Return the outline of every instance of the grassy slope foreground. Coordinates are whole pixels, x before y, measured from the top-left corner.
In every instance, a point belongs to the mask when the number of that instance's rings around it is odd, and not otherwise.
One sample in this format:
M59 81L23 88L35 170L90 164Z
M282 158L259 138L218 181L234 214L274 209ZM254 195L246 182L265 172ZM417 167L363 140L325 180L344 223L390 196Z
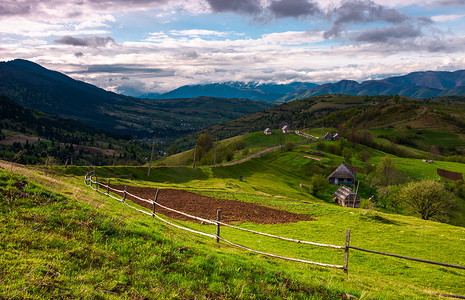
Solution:
M124 297L137 299L148 298L184 299L189 298L305 298L326 299L341 298L343 293L336 288L314 283L307 283L284 271L274 267L265 260L255 260L246 255L231 255L231 249L220 249L211 242L167 228L158 222L142 216L88 190L74 187L70 183L79 184L79 180L48 178L33 171L22 169L31 179L0 169L1 200L0 205L0 254L0 298L47 298L51 297L70 298L107 298ZM59 194L33 182L37 181L52 185L70 195ZM74 200L73 195L79 195L82 201Z
M276 152L240 165L214 168L202 167L194 169L186 167L169 167L153 168L149 182L145 181L147 168L109 167L99 169L103 173L133 174L136 181L120 180L120 184L169 188L181 188L216 197L257 203L293 212L310 215L317 220L277 225L264 225L245 223L240 226L273 234L310 241L343 245L345 230L351 229L351 246L461 265L465 265L465 257L462 250L465 233L465 228L405 216L361 209L342 208L329 201L314 198L309 191L297 185L308 177L304 170L316 162L293 152L280 153ZM345 292L363 299L424 298L435 298L434 292L464 295L463 271L359 252L351 251L348 277L339 270L326 269L272 259L244 252L227 246L222 246L219 253L265 265L266 269L284 272L299 282L305 282L335 291ZM223 228L221 233L224 238L251 248L286 256L333 264L343 264L343 253L335 250L291 244ZM188 222L178 222L185 226L210 233L214 232L214 227ZM209 242L203 241L193 247L210 251L217 248ZM328 164L336 163L337 156L324 157ZM75 168L70 172L78 174L85 169ZM290 292L285 289L284 294L277 297L291 296ZM244 175L244 181L239 180L239 174ZM112 206L111 200L101 200ZM150 218L140 217L148 222ZM195 241L201 238L191 237ZM82 181L82 176L75 179Z

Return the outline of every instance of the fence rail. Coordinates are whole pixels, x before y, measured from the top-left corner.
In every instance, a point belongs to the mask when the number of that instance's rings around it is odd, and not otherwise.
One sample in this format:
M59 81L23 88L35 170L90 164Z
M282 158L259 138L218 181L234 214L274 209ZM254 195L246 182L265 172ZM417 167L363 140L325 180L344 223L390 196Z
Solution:
M110 180L106 185L97 181L97 177L92 181L93 174L89 173L85 175L84 183L94 190L121 202L130 207L140 212L156 218L171 226L207 237L216 239L218 243L220 240L230 245L255 253L281 259L309 264L330 268L343 269L345 273L348 273L348 267L349 249L375 254L394 257L408 260L454 268L465 270L465 266L451 264L426 260L388 253L360 248L358 247L350 246L350 228L346 232L346 241L345 246L341 246L305 241L289 238L279 236L239 227L225 223L220 221L220 210L218 213L217 220L210 220L191 215L165 206L160 204L156 201L158 196L158 189L155 200L150 200L144 199L132 194L128 193L126 189L123 191L110 187ZM256 250L228 241L220 236L220 226L223 226L251 233L296 243L305 244L321 247L326 247L344 250L344 265L335 265L281 256ZM217 234L210 234L181 226L168 221L156 215L155 210L156 206L181 215L206 223L217 226ZM130 205L125 200L127 195L142 201L153 205L153 211L149 212L142 210ZM110 191L117 193L123 194L123 199L120 199L110 194ZM440 294L442 295L452 297L450 296L465 298L463 296ZM106 188L106 192L101 191L98 187ZM96 187L91 186L95 183Z
M220 240L232 246L255 253L276 258L330 268L342 269L347 273L347 259L343 265L328 264L295 258L287 257L269 253L249 248L232 242L225 239L220 236L220 226L224 226L239 230L261 235L292 242L322 247L328 247L347 251L347 247L298 240L269 234L257 231L242 228L219 221L220 211L218 214L218 220L210 220L185 213L165 206L153 200L148 200L127 192L127 188L123 191L111 187L109 183L105 184L92 179L94 175L86 174L85 179L85 183L94 190L100 193L115 199L136 210L147 215L151 215L171 226L190 232L216 239L218 243ZM217 235L210 234L199 231L178 225L168 221L155 214L155 206L159 207L178 214L209 224L217 226ZM133 197L133 198L153 205L153 210L151 213L137 208L128 204L125 200L127 196ZM109 194L110 190L123 195L123 200ZM95 187L91 186L95 183ZM106 192L102 191L106 188Z

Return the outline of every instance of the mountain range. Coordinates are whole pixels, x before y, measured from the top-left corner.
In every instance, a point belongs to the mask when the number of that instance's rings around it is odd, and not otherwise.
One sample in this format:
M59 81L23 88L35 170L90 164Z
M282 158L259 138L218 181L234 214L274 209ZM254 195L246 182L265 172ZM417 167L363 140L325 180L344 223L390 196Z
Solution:
M117 94L71 78L61 73L46 69L39 65L26 60L17 59L9 62L0 62L0 94L26 107L38 110L51 115L78 120L88 125L98 128L141 137L152 137L155 131L161 137L175 138L187 133L212 125L275 106L275 104L245 99L230 99L214 97L205 97L155 100L151 99L142 99Z
M436 71L414 72L406 75L386 78L385 79L365 81L361 83L351 80L344 80L334 83L329 83L318 85L314 83L302 82L297 82L289 84L261 84L254 82L232 82L197 85L188 85L180 87L172 91L162 94L147 94L139 97L143 97L156 99L179 98L189 98L201 96L220 97L233 97L282 103L298 99L327 94L366 95L398 95L408 97L421 99L445 96L458 96L465 95L465 70L455 71L456 72Z
M190 98L202 96L214 97L237 98L246 98L252 100L259 100L269 102L275 102L289 94L294 93L303 92L307 90L318 86L316 83L296 82L288 84L262 84L255 82L227 82L225 83L219 83L192 85L183 86L169 92L161 94L147 94L139 96L140 98L161 99L184 98Z

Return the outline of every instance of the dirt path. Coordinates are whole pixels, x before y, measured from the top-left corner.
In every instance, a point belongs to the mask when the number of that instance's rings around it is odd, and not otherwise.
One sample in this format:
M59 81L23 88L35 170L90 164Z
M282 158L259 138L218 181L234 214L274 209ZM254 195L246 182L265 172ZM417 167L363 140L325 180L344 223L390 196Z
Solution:
M217 209L221 209L221 219L225 222L249 222L261 224L275 224L314 220L314 219L307 215L302 215L245 202L233 200L216 199L211 197L200 195L183 190L163 189L159 191L158 203L167 207L206 219L212 219L216 221ZM156 188L140 187L127 186L127 192L145 199L154 199L156 192ZM175 219L187 221L195 221L192 219L166 210L159 207L156 207L157 212ZM152 204L134 198L128 195L128 199L141 206L152 209ZM123 186L110 185L117 189L124 190Z
M241 159L232 162L221 164L221 166L229 166L241 163L256 157L262 154L277 150L281 147L279 146L275 146L257 152Z
M312 159L317 161L321 161L323 159L319 158L318 158L310 156L302 156L305 158Z

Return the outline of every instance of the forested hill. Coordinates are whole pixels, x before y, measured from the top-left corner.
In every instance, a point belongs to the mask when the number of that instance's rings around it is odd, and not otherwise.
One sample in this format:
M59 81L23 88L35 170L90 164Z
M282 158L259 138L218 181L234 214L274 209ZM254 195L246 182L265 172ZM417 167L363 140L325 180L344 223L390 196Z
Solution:
M273 108L209 127L176 140L181 149L192 147L199 134L208 132L213 136L223 139L268 128L277 129L287 124L293 130L297 130L312 127L328 127L337 128L343 125L348 129L360 130L377 127L389 126L415 117L423 110L427 110L428 114L434 114L433 120L440 119L438 126L445 128L458 127L465 129L463 116L465 111L465 96L453 96L437 98L429 101L395 96L361 96L339 95L321 95L293 101Z
M127 164L134 162L143 163L150 150L149 144L136 142L129 136L94 128L78 121L51 116L39 111L23 107L0 94L0 158L6 160L29 164L41 164L51 157L55 163L63 164L67 161L82 165L97 165L119 163Z
M135 135L146 138L153 137L154 132L158 132L160 137L173 138L208 126L272 107L274 104L244 99L231 99L204 97L188 99L155 100L134 98L109 92L86 83L75 80L63 74L46 69L32 62L23 59L0 63L0 93L23 106L39 110L52 115L79 120L94 127L121 133Z

